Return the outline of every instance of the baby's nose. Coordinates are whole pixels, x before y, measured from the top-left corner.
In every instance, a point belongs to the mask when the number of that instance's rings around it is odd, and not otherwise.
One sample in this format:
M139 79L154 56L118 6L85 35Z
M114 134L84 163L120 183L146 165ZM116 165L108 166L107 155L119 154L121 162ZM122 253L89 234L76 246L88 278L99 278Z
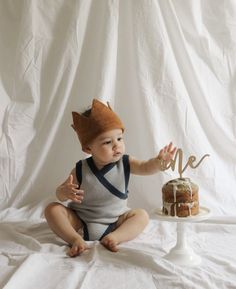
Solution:
M117 148L119 144L117 141L114 141L113 144L113 148Z

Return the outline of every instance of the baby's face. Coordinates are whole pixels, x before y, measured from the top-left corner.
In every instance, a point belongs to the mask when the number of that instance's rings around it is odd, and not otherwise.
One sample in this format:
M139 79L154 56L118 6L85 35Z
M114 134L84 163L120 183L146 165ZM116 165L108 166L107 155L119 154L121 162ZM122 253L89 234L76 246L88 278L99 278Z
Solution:
M118 161L123 155L125 151L125 146L123 138L123 133L121 129L115 129L101 134L90 144L89 149L90 147L90 152L92 155L96 165L101 168L102 167L107 164Z

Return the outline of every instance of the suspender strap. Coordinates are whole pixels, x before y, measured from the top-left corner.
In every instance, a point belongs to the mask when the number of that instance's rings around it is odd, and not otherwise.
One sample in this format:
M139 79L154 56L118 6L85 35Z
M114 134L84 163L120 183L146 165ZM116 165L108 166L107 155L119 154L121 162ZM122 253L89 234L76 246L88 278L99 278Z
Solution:
M104 237L110 233L110 232L114 231L114 230L116 227L116 222L110 224L109 225L103 234L100 238L99 241L101 241L103 237Z
M79 184L79 188L82 182L82 162L80 159L80 161L76 163L76 174L77 180Z
M126 189L125 193L121 192L109 182L97 168L94 163L92 157L89 158L85 160L87 160L87 163L93 173L100 182L100 183L104 185L104 187L114 195L120 198L121 199L127 199L128 195L128 193Z
M89 241L89 234L87 224L81 219L79 220L82 222L83 226L83 231L84 235L83 238L85 241Z

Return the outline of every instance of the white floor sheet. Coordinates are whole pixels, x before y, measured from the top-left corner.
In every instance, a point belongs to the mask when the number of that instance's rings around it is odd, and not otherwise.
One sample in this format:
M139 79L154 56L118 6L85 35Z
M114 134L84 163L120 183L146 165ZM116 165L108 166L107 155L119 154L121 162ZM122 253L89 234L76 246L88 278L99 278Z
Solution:
M176 224L167 222L161 222L153 218L148 226L142 234L134 240L123 244L119 246L119 252L113 253L107 250L98 242L88 242L90 249L77 258L69 258L66 254L68 247L51 232L43 219L32 222L28 221L16 222L3 222L0 226L1 235L0 240L0 288L9 289L66 289L107 289L111 288L116 289L157 289L169 288L178 289L214 289L219 288L236 289L236 229L235 225L195 224L186 224L187 242L202 259L202 263L194 267L187 267L174 264L164 258L165 254L176 244Z

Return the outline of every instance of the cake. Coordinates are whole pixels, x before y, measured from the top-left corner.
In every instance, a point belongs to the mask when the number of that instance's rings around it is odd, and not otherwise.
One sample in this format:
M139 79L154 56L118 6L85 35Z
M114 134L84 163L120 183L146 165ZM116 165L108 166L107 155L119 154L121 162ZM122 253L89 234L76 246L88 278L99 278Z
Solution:
M198 186L192 182L189 178L178 178L168 181L162 188L162 193L163 209L162 207L163 214L171 216L185 217L197 215L199 212Z

